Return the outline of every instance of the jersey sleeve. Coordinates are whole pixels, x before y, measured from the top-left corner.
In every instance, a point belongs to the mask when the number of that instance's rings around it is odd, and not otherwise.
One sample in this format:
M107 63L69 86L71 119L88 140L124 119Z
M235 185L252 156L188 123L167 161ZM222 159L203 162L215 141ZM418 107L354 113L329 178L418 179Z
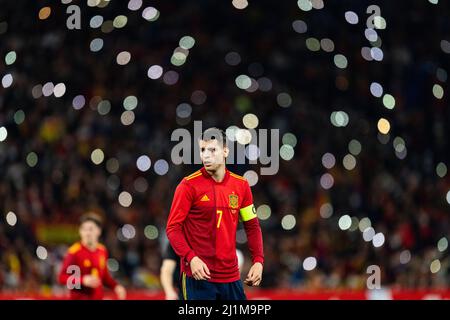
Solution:
M253 202L253 198L251 190L249 185L247 181L245 183L245 189L244 196L241 207L240 212L240 217L243 222L248 241L248 245L252 260L253 263L259 262L263 264L264 262L263 244L262 233L259 222Z
M178 256L183 257L188 263L197 254L191 249L183 232L183 223L189 213L194 197L194 190L184 179L177 187L174 196L167 223L166 232L171 245Z

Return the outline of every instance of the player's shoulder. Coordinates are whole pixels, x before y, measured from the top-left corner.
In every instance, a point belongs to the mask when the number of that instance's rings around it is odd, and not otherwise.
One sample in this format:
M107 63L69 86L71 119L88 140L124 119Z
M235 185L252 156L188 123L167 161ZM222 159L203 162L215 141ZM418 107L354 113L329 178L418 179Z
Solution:
M103 244L99 243L98 242L97 247L100 251L105 251L106 253L107 249L106 248Z
M196 171L187 176L185 176L182 180L182 182L189 182L193 181L198 180L198 178L202 176L202 173L200 169Z
M243 183L244 184L248 183L246 178L231 171L229 171L230 178L235 181L239 183Z
M73 244L69 247L68 252L70 254L75 254L81 250L82 248L81 243L79 242L77 242Z

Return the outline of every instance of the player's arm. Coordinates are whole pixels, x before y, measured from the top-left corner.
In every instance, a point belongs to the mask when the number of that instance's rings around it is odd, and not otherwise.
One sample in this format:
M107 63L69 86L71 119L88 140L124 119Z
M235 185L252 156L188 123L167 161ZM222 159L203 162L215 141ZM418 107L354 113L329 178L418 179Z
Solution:
M103 273L102 282L103 284L111 289L113 289L118 299L122 300L126 298L126 292L125 288L121 285L113 278L108 269L106 265L105 264ZM106 260L108 256L108 255L107 251L106 254Z
M207 266L196 254L189 245L183 232L183 223L187 216L191 207L194 197L194 191L192 187L188 185L184 179L177 187L174 196L166 228L167 236L171 245L178 256L183 258L183 260L188 262L190 265L192 273L195 279L200 280L210 278L210 273Z
M163 288L165 294L166 300L176 300L178 299L178 295L173 284L173 275L175 271L177 262L174 259L167 259L167 258L163 260L160 272L160 276L161 284Z
M174 275L177 265L179 258L173 249L170 243L166 243L165 249L163 250L162 259L162 265L160 271L160 279L165 295L166 300L178 300L178 294L173 282Z
M264 259L262 234L259 222L253 202L253 198L250 187L246 181L245 194L240 211L240 217L243 222L245 231L247 236L249 250L251 255L252 262L253 264L246 278L245 283L250 285L257 286L259 285L262 279L262 275Z
M170 243L177 255L183 258L189 263L195 255L196 256L195 252L190 247L183 232L183 223L187 216L193 200L193 192L192 187L188 185L184 180L176 188L170 211L166 228L166 233Z

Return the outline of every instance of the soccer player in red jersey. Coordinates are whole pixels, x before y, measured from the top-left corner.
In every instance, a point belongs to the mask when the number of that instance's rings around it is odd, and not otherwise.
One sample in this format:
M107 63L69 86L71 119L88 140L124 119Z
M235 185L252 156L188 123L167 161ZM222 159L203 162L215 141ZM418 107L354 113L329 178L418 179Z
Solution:
M243 221L253 264L244 282L251 286L258 286L262 279L263 264L264 260L262 234L253 203L253 199L250 187L246 179L229 171L226 167L225 160L229 153L224 132L216 128L210 128L204 132L199 142L201 159L203 164L202 168L182 180L176 189L167 224L166 232L170 242L175 251L181 259L182 282L183 296L185 300L242 300L246 299L240 277L236 252L236 233L239 220Z
M79 232L81 241L77 242L70 247L64 259L62 267L60 271L58 279L60 283L67 286L70 290L70 298L74 300L83 299L102 299L104 294L103 286L113 289L118 299L125 299L126 295L126 289L114 280L107 269L106 262L108 258L108 251L103 245L99 243L99 239L101 232L101 219L97 214L91 213L81 216Z

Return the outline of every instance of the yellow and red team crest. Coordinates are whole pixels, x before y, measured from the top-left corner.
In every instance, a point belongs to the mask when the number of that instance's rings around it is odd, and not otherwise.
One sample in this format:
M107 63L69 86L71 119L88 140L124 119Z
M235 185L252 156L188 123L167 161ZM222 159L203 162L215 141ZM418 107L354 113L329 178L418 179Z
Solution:
M229 197L229 206L233 209L237 209L238 207L238 196L235 194L230 194Z

